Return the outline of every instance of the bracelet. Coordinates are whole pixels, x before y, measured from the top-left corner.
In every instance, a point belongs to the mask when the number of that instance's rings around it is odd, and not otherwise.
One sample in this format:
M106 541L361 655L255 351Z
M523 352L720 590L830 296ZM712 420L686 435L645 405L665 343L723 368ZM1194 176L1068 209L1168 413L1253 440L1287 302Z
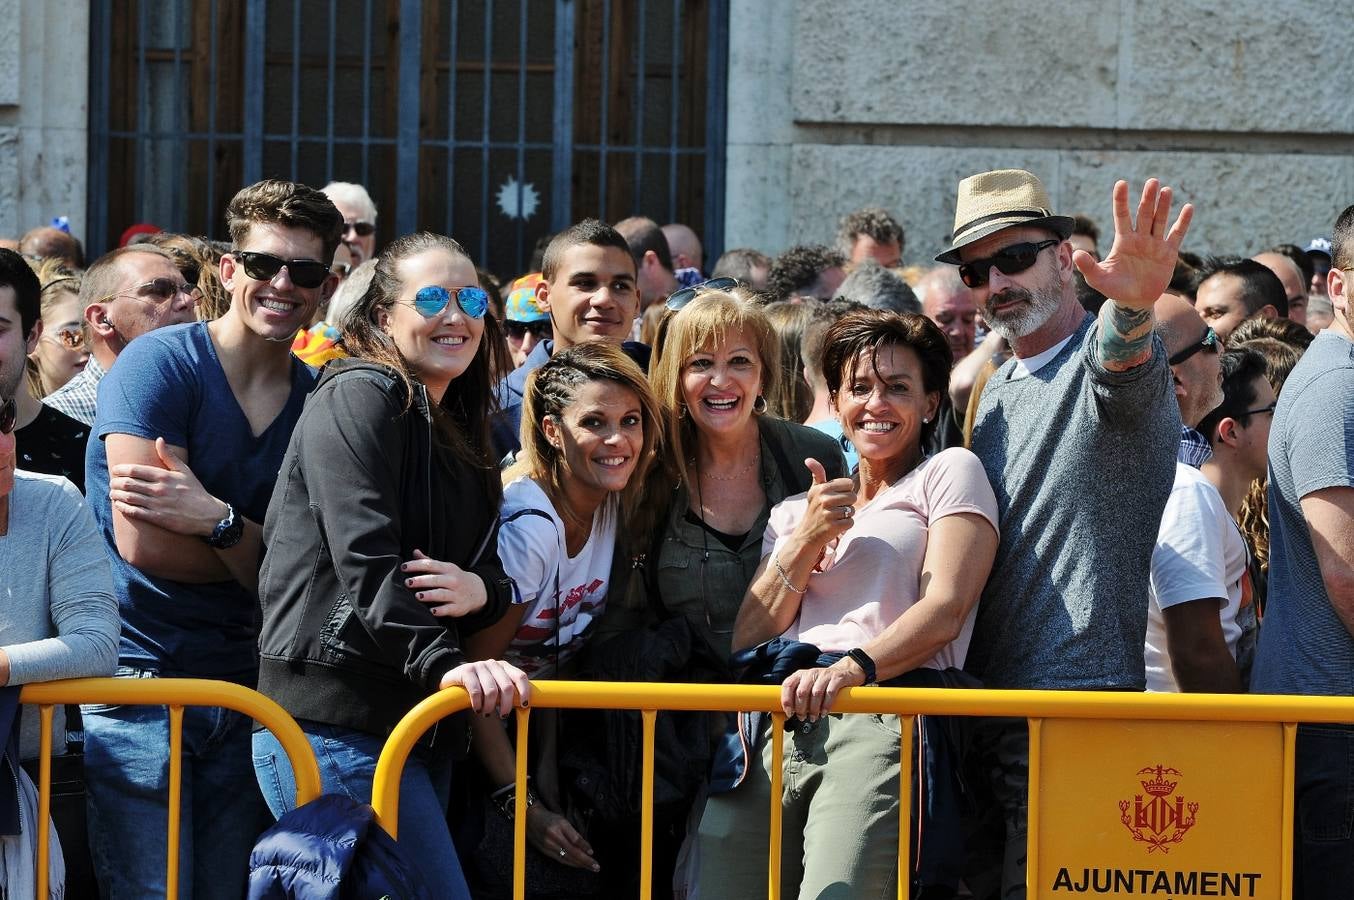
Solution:
M862 668L865 677L864 685L870 685L876 683L876 665L873 659L861 648L857 647L847 651L846 656L854 661Z
M514 782L497 789L489 795L490 803L510 822L515 819L516 801L516 783ZM526 796L526 806L528 810L535 805L538 799L532 788L532 780L529 775L526 780L527 791Z
M802 589L796 587L790 579L788 574L779 561L778 555L773 553L772 560L775 569L779 577L785 588L794 593L804 595L807 590L807 586Z

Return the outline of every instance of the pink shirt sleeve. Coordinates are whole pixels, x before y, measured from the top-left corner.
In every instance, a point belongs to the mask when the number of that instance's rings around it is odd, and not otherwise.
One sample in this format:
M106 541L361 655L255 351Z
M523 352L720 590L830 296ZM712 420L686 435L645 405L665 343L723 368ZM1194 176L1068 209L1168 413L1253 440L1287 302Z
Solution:
M970 450L955 447L947 449L936 455L925 471L925 489L926 517L929 525L948 515L971 513L983 516L998 530L998 512L995 494L979 459Z

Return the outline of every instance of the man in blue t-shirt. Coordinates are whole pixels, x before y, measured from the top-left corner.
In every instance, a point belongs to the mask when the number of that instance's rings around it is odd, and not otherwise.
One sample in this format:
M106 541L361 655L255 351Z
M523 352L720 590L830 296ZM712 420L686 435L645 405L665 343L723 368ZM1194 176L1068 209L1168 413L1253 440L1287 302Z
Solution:
M1350 318L1354 295L1354 205L1339 216L1331 242L1332 263L1326 279L1334 322L1317 336L1283 384L1269 438L1270 565L1266 614L1252 674L1251 691L1269 694L1354 695L1354 326ZM1349 797L1354 796L1354 725L1299 725L1296 745L1293 897L1346 898L1354 881L1354 837L1351 833Z
M220 280L231 295L230 310L218 320L160 328L129 343L99 387L94 433L88 449L86 474L90 503L110 557L122 619L119 677L213 677L252 686L256 678L256 588L261 524L292 430L316 375L289 353L292 338L337 285L329 267L341 234L342 218L328 197L304 185L266 180L238 192L226 211L233 248L220 262ZM147 706L87 706L85 758L93 855L104 895L113 900L165 894L168 742L167 709ZM183 718L180 880L194 897L241 897L245 892L249 851L268 819L253 773L249 717L214 708L188 708Z

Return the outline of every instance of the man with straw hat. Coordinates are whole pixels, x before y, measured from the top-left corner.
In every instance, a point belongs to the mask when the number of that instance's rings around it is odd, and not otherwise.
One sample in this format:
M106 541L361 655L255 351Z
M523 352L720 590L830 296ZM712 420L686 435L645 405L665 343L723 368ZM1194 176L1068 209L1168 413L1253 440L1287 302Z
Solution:
M980 400L971 443L998 494L1001 540L991 576L981 600L966 667L994 688L1144 690L1144 643L1150 561L1159 521L1173 482L1180 421L1165 350L1153 331L1152 306L1167 286L1193 211L1187 203L1168 230L1172 189L1147 180L1134 218L1130 213L1128 183L1120 180L1113 188L1115 238L1103 262L1068 243L1074 219L1053 214L1046 190L1033 174L1019 170L998 170L965 178L959 187L952 246L936 260L957 265L988 325L1006 337L1014 356L990 378ZM973 757L1004 818L1000 897L1025 897L1028 736L1025 719L977 722ZM1096 318L1076 301L1075 270L1109 299ZM970 887L983 897L982 872L973 872Z

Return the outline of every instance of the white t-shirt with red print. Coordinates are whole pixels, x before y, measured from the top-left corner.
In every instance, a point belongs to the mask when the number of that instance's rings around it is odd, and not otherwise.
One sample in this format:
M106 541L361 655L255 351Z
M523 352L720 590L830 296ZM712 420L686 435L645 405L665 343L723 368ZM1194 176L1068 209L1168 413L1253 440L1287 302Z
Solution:
M613 497L596 512L588 541L576 556L570 557L566 551L564 523L542 488L532 479L523 475L505 487L500 516L499 555L505 571L514 583L514 603L527 606L522 622L502 658L521 669L530 677L550 677L581 649L592 626L604 611L615 544L617 506Z

